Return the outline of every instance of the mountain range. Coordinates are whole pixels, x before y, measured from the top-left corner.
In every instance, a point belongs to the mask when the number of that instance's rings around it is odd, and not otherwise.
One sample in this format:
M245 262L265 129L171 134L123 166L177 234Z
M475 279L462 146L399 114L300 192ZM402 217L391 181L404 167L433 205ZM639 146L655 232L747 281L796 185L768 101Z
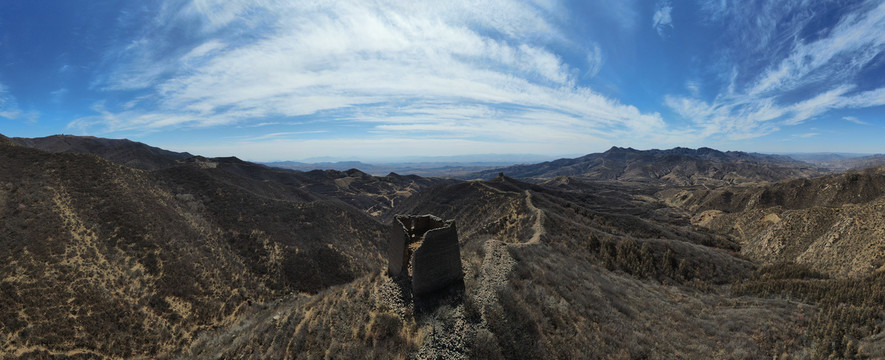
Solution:
M28 139L0 137L0 354L4 358L601 358L876 358L885 352L885 251L883 218L885 171L881 168L835 173L787 157L703 149L640 150L615 148L600 154L472 173L467 180L392 174L375 177L356 169L300 171L276 168L233 158L211 158L171 152L130 141L68 136ZM388 233L395 214L433 214L457 224L464 283L422 301L403 294L401 286L386 274Z
M724 152L708 148L691 149L685 148L675 148L667 150L652 150L644 151L627 148L614 147L605 152L587 155L571 159L563 159L535 164L519 165L475 173L466 177L471 178L487 178L498 172L503 172L509 176L521 178L548 178L560 176L574 177L591 180L606 180L626 182L647 182L671 185L722 185L766 181L773 181L796 177L806 177L824 174L825 170L785 156L760 154L730 151Z

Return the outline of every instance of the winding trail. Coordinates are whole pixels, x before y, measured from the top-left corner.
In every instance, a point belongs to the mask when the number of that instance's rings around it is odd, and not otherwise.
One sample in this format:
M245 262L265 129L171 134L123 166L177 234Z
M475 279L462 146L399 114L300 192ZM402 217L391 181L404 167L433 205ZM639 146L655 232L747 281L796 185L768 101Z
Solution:
M540 244L540 237L546 234L546 231L543 225L544 212L539 208L535 207L532 201L532 195L529 190L525 190L526 200L526 204L529 209L534 212L536 216L534 224L532 226L534 233L530 240L527 242L518 244L519 246L523 246L531 244Z
M506 194L511 193L513 192L509 192L498 189L487 184L485 181L478 180L474 182L474 184L478 184L487 189L500 194Z
M488 240L484 246L485 254L480 271L479 287L477 291L476 300L480 307L484 323L486 307L497 302L497 290L507 286L509 274L517 263L510 254L509 249L534 245L541 243L540 238L547 232L543 226L544 212L532 203L532 193L525 189L526 205L530 211L535 213L535 220L532 226L534 233L528 242L507 243L497 240Z

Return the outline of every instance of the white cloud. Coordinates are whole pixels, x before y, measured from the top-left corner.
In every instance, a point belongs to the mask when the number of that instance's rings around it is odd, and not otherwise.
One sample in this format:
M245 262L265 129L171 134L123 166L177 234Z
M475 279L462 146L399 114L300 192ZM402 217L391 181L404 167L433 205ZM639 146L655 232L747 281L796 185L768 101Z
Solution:
M697 97L700 95L700 86L698 82L694 81L687 81L685 85L686 88L692 96Z
M584 74L589 77L593 77L597 75L601 69L603 64L603 59L602 52L598 44L594 44L592 48L589 49L587 56L587 69Z
M210 40L197 46L190 51L181 58L181 62L187 63L193 60L197 60L213 53L226 47L226 45L220 41L216 40Z
M653 21L652 26L661 37L666 37L669 31L673 29L671 13L673 8L671 3L667 0L659 2L656 6L656 11L653 16L652 21Z
M180 54L156 65L133 59L123 63L107 82L112 89L154 89L151 101L159 107L141 108L137 102L119 111L110 111L102 105L96 108L98 115L77 119L69 125L74 128L102 128L109 131L156 129L172 127L262 123L274 118L308 116L359 123L386 138L431 134L438 138L467 138L480 136L499 141L535 142L576 140L602 142L623 136L657 142L674 138L658 113L647 113L576 84L575 71L550 49L565 37L550 19L562 15L544 13L555 6L500 0L477 3L470 1L367 2L359 0L250 3L246 1L200 1L189 3L175 19L185 21L199 20L206 40L171 53ZM588 73L597 73L603 57L597 46L588 51ZM256 41L242 42L224 30L232 26L247 32ZM145 38L131 46L138 51L148 51L153 40Z
M820 133L813 132L809 132L809 133L796 134L792 136L799 138L809 138L814 137L820 135Z
M864 121L859 119L859 118L852 116L844 116L842 119L846 121L861 125L870 125L870 123Z
M810 43L797 43L788 57L772 68L766 71L754 86L749 90L750 94L763 94L770 91L783 91L798 88L808 83L831 77L844 79L846 75L857 72L882 52L885 45L885 3L882 3L871 11L861 14L853 14L842 19L827 37ZM851 61L842 60L841 56Z
M605 19L610 19L615 21L616 25L620 26L622 30L626 30L630 31L634 29L638 22L639 15L637 11L637 0L622 0L620 1L592 2L586 2L588 6L592 6L594 12L598 12L603 14Z
M328 132L321 130L317 130L315 131L303 131L285 132L281 132L271 133L259 136L253 137L248 137L240 141L244 142L248 142L264 140L273 139L277 139L296 138L301 135L314 134L320 134Z
M61 103L64 99L65 95L70 91L66 88L61 88L50 92L51 101L56 104Z
M807 42L798 37L787 36L792 42L791 51L785 53L781 59L770 59L771 65L756 78L746 82L747 86L738 85L738 68L734 66L728 88L710 101L701 101L695 93L688 97L670 95L665 98L665 104L683 117L692 121L699 130L699 136L721 136L731 139L746 139L772 133L783 127L800 124L832 110L862 108L885 105L885 87L858 93L858 86L852 83L859 72L885 50L885 3L881 3L871 9L863 8L845 16L834 25L827 35L814 41ZM807 19L791 24L799 29L786 29L785 34L794 34L804 27ZM725 16L721 12L726 10L725 3L711 2L717 10L717 16ZM776 15L762 13L765 18L777 19ZM797 94L808 94L797 99Z
M8 91L6 87L2 84L0 84L0 117L12 120L19 118L23 114L18 107L15 99Z

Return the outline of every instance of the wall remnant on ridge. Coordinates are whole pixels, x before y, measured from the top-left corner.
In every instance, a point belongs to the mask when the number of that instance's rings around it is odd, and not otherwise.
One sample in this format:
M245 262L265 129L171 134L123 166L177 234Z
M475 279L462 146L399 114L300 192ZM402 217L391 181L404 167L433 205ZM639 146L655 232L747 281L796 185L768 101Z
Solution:
M432 215L398 215L394 218L390 234L388 273L391 277L398 277L402 276L411 277L412 293L419 296L443 289L452 284L462 280L463 274L457 231L453 221L446 221Z

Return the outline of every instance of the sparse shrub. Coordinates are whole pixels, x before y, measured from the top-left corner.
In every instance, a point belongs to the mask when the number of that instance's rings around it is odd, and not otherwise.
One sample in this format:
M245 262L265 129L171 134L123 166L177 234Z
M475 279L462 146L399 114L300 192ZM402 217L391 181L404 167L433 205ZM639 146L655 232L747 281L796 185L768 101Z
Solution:
M847 358L847 354L858 354L857 340L879 332L885 306L885 273L878 272L861 279L826 279L824 275L815 272L803 265L791 263L784 263L764 266L757 270L750 279L732 285L732 293L739 295L776 296L787 296L818 305L819 309L808 331L814 343L815 358Z
M397 335L402 327L402 322L399 317L392 313L388 312L379 312L373 311L371 317L366 334L366 338L372 342L373 346L377 346L379 342L387 340Z
M474 359L488 359L492 360L497 359L504 359L501 348L498 343L498 341L494 334L484 328L480 328L474 335L468 338L468 347L470 351L470 357Z

